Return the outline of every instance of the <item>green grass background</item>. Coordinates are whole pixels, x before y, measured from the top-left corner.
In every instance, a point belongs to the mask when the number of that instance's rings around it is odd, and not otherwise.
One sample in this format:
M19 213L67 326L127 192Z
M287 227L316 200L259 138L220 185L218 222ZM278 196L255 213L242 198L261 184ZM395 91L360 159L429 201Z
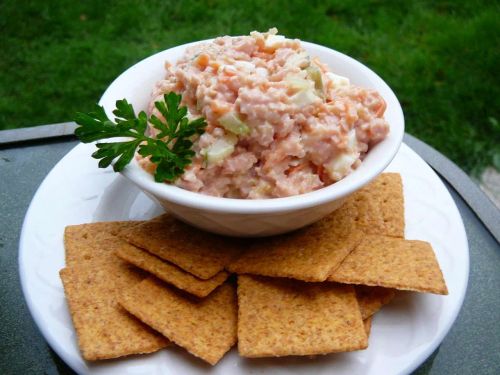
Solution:
M75 111L89 111L113 79L129 66L156 52L179 44L225 34L238 35L277 26L281 34L328 46L352 56L372 68L394 89L404 109L407 131L430 144L448 156L469 173L479 173L484 166L493 164L500 169L499 81L500 47L500 4L496 1L378 1L345 0L331 1L214 0L202 2L190 1L25 1L3 0L0 4L0 129L6 129L72 120Z

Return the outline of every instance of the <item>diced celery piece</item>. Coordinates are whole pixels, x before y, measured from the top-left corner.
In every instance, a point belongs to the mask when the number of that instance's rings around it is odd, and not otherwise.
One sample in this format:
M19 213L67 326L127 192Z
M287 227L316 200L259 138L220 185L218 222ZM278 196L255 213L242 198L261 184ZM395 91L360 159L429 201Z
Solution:
M285 79L286 82L288 87L295 92L301 91L308 90L312 88L312 84L311 81L302 78L298 76L287 76Z
M307 68L310 64L310 57L307 53L303 51L290 56L287 60L285 64L285 67L297 67L301 69L303 69Z
M216 164L222 161L227 157L233 153L234 149L234 144L224 137L224 138L219 139L214 143L206 150L202 150L202 154L206 159L209 164Z
M196 108L199 112L200 111L203 109L203 104L202 100L197 100L196 103Z
M333 83L334 87L336 87L349 86L350 84L349 78L342 76L329 72L327 72L326 75L331 82Z
M250 131L249 127L242 121L234 111L230 111L222 116L218 120L222 127L231 132L237 135L247 135Z
M323 84L322 77L320 69L317 66L311 65L306 69L309 78L313 81L315 85L315 89L320 93L323 94Z

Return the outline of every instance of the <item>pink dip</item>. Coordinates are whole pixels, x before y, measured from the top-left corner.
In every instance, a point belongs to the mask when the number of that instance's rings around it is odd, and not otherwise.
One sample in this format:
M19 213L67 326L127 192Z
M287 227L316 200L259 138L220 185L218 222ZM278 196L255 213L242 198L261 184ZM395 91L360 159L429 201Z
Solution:
M166 62L166 77L155 85L149 111L161 118L153 103L163 99L163 94L172 91L182 95L192 117L204 116L208 124L206 132L194 142L195 157L192 164L175 183L179 187L213 196L250 199L283 197L305 193L327 186L343 178L356 168L371 147L385 138L390 127L383 117L386 105L383 99L376 91L351 85L347 78L333 74L326 65L308 55L302 47L299 40L290 40L276 34L276 28L266 33L252 32L249 36L216 38L213 42L198 44L187 49L183 57L174 65ZM146 170L152 171L155 167L146 158L141 163Z

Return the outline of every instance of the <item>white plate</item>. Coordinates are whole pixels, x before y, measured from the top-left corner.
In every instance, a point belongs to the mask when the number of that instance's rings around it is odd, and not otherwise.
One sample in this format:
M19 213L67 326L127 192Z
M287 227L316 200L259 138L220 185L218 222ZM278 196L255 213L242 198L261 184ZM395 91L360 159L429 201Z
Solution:
M427 164L405 144L387 170L401 173L404 185L406 225L406 238L428 240L434 248L449 289L449 296L412 293L402 293L374 318L368 349L364 351L322 356L314 359L293 357L277 359L247 360L240 358L234 348L213 368L177 348L163 350L154 354L93 364L85 362L80 355L58 272L64 265L63 232L65 225L110 220L147 219L161 212L158 206L122 177L109 170L100 170L89 156L94 146L80 144L67 154L48 175L34 196L24 221L20 242L19 263L23 291L33 317L45 338L62 359L78 373L107 374L175 374L210 373L231 375L252 373L287 374L398 374L411 372L433 352L446 335L457 316L463 301L468 281L469 261L467 238L460 215L451 197L442 182Z

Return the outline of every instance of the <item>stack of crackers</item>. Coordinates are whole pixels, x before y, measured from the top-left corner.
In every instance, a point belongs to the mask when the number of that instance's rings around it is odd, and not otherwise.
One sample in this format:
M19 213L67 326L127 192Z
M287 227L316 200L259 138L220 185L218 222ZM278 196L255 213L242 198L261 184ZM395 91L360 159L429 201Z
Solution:
M261 357L323 354L367 349L372 316L393 298L397 290L447 294L447 288L432 248L427 242L404 239L404 207L402 181L399 174L386 173L350 197L341 208L318 222L295 232L269 238L245 240L222 237L193 228L166 214L148 221L92 223L67 227L65 233L66 267L60 272L83 358L90 361L154 352L173 343L214 366L237 342L239 354L245 357Z

